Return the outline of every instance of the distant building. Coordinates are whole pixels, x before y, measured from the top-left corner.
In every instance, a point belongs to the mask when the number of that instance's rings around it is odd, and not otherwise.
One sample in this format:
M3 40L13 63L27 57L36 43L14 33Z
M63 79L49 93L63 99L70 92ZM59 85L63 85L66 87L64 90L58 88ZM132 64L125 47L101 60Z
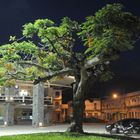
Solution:
M126 106L124 104L125 101L123 100L125 100L124 97L120 97L116 99L109 98L101 100L101 108L102 118L107 121L114 120L119 120L125 118L126 118Z
M102 111L102 118L103 118L108 121L111 120L118 120L126 118L140 118L140 91L136 91L138 92L127 93L126 95L123 95L115 99L106 99L102 100L102 105L101 109L102 107L101 113Z
M92 98L94 99L85 100L85 109L84 116L85 118L89 118L93 117L98 118L105 121L115 121L126 118L140 118L140 91L135 92L129 93L125 95L119 96L116 98L109 97L104 99ZM72 105L71 107L72 102L69 102L68 105L69 105L68 110L68 114L72 114Z
M95 117L97 118L101 116L101 100L99 99L89 99L91 100L86 100L85 103L85 113L84 114L86 115L84 115L86 118Z
M128 93L126 97L125 98L126 112L127 117L130 118L140 118L140 91L138 91L136 92Z

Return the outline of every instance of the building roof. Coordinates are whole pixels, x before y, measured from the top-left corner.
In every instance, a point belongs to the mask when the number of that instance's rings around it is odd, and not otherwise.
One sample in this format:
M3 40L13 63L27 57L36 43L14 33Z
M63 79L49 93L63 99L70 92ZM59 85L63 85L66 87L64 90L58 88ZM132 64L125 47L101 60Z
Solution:
M135 92L128 93L124 96L129 97L139 95L140 95L140 91L137 91Z
M54 86L63 87L67 87L71 88L71 85L74 81L74 77L70 76L65 76L65 77L53 80L54 81L48 81L44 84L47 86ZM21 85L25 84L24 85L32 86L33 85L33 81L25 81L17 80L18 85L19 84L23 84Z

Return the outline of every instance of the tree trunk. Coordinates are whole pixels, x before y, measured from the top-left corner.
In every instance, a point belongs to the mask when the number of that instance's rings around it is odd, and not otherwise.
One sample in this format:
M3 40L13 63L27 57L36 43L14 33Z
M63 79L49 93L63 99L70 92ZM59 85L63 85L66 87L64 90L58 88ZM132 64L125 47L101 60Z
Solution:
M66 130L69 132L74 132L83 133L83 115L85 107L84 99L85 87L87 79L86 71L82 70L81 71L81 78L79 83L75 94L73 94L73 105L72 103L73 111L73 115L71 121L70 127Z

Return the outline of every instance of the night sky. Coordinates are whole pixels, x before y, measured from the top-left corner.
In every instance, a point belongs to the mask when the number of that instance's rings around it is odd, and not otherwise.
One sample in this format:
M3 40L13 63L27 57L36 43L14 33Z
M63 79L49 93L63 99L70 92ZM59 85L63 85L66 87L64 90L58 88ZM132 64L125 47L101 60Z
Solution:
M67 16L71 18L80 22L84 21L86 16L92 15L98 10L108 3L112 3L117 2L123 3L127 10L140 17L140 0L68 0L14 0L0 0L0 44L3 44L8 42L10 34L11 35L15 35L20 37L21 36L21 32L22 26L23 25L28 22L31 22L37 19L48 18L55 21L59 23L61 18L65 16ZM113 64L112 68L114 72L116 75L113 80L110 81L106 83L101 83L96 84L95 89L94 88L95 94L93 95L103 95L103 91L109 95L112 91L125 92L129 92L133 91L140 90L140 61L139 63L140 57L140 42L138 42L134 50L129 52L126 52L122 54L120 60L113 62Z

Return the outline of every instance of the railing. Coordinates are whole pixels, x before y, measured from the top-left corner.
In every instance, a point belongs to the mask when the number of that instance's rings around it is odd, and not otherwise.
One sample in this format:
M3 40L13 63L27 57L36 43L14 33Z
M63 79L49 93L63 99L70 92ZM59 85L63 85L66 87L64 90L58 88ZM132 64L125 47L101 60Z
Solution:
M44 104L47 105L52 105L53 104L52 97L44 97Z
M126 107L129 107L140 106L140 102L137 101L137 102L126 103Z
M33 96L7 96L3 95L1 96L0 97L0 102L10 102L19 103L32 104L33 100ZM52 97L44 97L44 105L52 105Z

